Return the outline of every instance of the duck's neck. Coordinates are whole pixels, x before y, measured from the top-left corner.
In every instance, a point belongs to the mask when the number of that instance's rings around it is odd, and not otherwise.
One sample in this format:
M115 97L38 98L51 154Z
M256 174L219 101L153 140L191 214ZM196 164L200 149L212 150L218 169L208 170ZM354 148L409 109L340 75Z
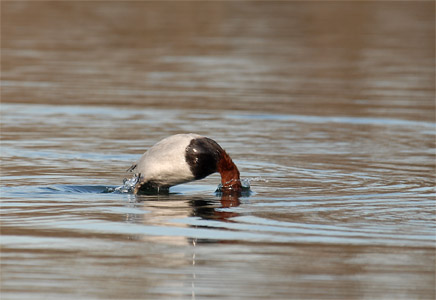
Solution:
M240 174L238 169L228 154L224 151L223 151L217 165L217 169L221 176L221 182L224 190L241 191L242 186L240 180Z

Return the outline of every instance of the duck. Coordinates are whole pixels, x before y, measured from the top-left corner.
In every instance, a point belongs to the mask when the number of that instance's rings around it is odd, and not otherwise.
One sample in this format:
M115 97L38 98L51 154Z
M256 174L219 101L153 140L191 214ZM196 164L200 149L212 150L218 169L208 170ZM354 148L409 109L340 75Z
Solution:
M184 134L176 134L163 139L151 147L141 156L139 160L127 170L131 172L135 171L137 180L134 189L134 194L146 193L150 191L156 191L169 190L170 187L189 182L202 179L216 172L220 173L221 178L222 192L240 192L242 188L239 170L225 150L213 139L200 135L192 133L186 133Z

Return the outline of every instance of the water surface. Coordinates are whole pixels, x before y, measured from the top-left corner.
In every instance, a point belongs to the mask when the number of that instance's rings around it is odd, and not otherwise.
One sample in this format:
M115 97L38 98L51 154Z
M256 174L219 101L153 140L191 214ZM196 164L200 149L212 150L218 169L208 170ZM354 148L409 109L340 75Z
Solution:
M213 2L209 3L107 2L19 2L2 2L1 207L1 299L361 299L435 299L435 229L434 2L327 2ZM135 196L131 194L106 192L121 185L127 169L149 147L166 136L182 132L194 132L214 138L228 151L251 186L251 194L225 198L215 193L220 178L216 174L200 181L173 187L168 195Z

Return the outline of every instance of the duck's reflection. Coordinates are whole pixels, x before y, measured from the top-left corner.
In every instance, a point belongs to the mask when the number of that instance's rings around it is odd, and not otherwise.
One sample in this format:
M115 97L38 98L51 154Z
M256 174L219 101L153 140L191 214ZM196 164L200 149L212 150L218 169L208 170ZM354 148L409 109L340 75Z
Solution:
M237 217L239 214L236 212L227 209L227 208L236 207L240 205L240 194L221 194L220 205L216 201L209 199L193 199L189 201L192 211L191 216L200 217L207 220L216 220L228 222L232 218Z
M187 227L189 228L208 227L207 223L198 224L192 217L200 218L200 220L209 220L225 222L231 222L231 219L236 217L240 214L231 208L240 206L241 193L226 193L220 192L215 195L205 196L189 196L177 194L141 195L131 195L129 206L135 210L139 208L143 213L138 214L136 213L126 215L126 222L158 227L169 226L168 236L172 236L171 227Z
M207 196L203 197L195 196L188 197L183 195L164 194L156 195L131 195L129 203L136 208L140 208L152 214L146 214L147 217L143 221L147 223L159 223L167 219L168 222L170 218L185 218L194 216L207 220L217 220L226 221L230 218L238 216L238 214L227 209L240 206L240 194L230 193L221 193L217 194L219 201L216 196ZM132 220L136 218L128 218Z

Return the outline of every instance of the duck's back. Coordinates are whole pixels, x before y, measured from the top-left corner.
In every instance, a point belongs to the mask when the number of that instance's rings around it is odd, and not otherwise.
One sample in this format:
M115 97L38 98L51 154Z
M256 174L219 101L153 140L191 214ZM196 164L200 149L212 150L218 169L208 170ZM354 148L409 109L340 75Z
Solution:
M193 139L200 138L203 136L195 134L177 134L164 139L159 142L145 152L138 162L135 171L140 174L140 181L150 183L153 185L167 187L191 181L195 178L194 177L187 162L185 157L187 147Z

